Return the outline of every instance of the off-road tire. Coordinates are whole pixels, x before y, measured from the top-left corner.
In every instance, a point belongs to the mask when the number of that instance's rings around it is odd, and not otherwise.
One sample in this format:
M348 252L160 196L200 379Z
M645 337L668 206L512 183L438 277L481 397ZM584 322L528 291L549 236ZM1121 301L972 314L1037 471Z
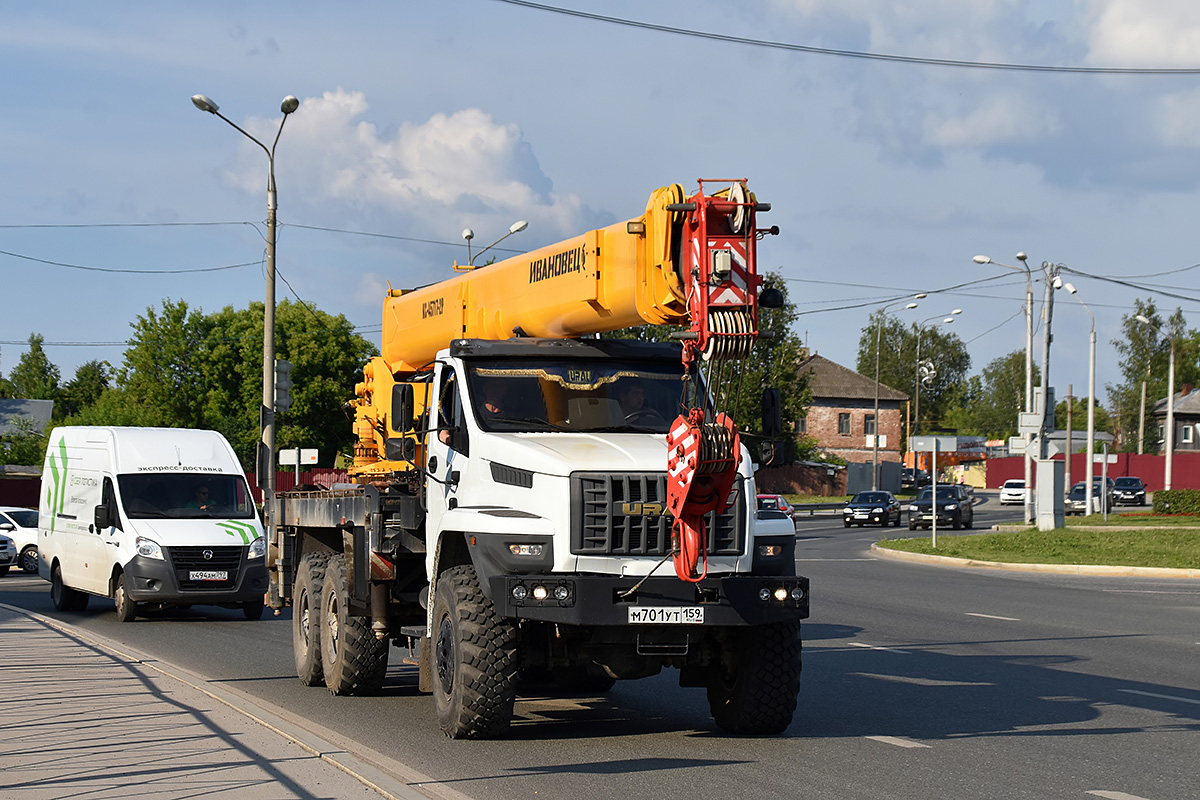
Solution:
M138 604L128 596L125 577L122 573L117 576L114 584L113 597L117 619L122 623L131 622L136 618L138 611Z
M723 667L714 670L707 689L710 711L718 727L728 733L746 735L771 735L781 733L791 723L797 701L801 670L801 630L799 621L756 626L739 631L730 641Z
M498 617L492 604L482 593L473 566L457 566L440 575L434 599L432 639L433 683L434 704L440 727L451 738L497 738L507 733L513 712L517 674L517 631L512 622Z
M52 602L56 610L64 612L80 612L86 609L89 599L89 595L66 586L62 580L60 568L56 565L52 568L51 585L51 594Z
M328 560L321 597L320 632L321 657L324 682L334 695L369 695L379 692L387 673L390 641L376 637L369 617L350 615L348 579L344 555L336 555Z
M302 559L293 586L293 628L292 635L296 672L301 682L307 686L323 685L324 681L321 657L320 633L321 594L329 553L309 553Z
M24 572L30 574L36 574L38 571L38 550L36 546L30 545L23 549L18 559L18 563Z

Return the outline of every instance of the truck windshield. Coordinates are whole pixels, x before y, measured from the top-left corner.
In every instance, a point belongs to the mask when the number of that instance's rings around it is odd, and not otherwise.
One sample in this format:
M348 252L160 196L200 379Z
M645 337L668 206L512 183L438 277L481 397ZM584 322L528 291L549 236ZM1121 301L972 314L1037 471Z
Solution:
M473 359L468 363L467 380L471 407L482 430L494 432L604 432L665 433L686 405L694 405L694 382L682 382L683 368L679 362L651 362L598 359L549 359L532 362L527 359Z
M255 507L244 476L231 474L154 473L119 474L118 483L123 507L129 519L166 518L202 518L249 519L255 517Z

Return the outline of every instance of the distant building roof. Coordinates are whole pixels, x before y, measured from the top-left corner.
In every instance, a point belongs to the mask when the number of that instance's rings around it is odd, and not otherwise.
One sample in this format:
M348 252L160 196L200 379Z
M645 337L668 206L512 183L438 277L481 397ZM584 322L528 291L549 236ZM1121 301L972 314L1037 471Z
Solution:
M1175 396L1174 414L1200 416L1200 393L1191 384L1185 384ZM1160 416L1165 417L1167 409L1167 400L1164 398L1156 402L1152 414L1156 417Z
M22 420L35 432L40 434L51 418L55 401L47 400L0 399L0 434L10 434L22 432L23 428L14 422Z
M876 391L876 381L818 355L815 354L800 363L799 369L801 373L812 371L811 391L814 399L845 399L874 400ZM908 399L909 395L878 383L878 396L880 401L901 402Z

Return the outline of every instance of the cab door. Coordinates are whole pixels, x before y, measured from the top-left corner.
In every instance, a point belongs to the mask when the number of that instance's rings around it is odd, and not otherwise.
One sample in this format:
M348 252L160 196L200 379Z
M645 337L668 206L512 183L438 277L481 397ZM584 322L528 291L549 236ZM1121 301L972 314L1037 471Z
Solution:
M98 502L89 508L84 530L79 535L76 542L76 557L81 566L80 582L77 587L86 591L102 595L108 595L112 567L116 560L122 525L112 477L104 476L101 480L101 490L98 495ZM97 507L105 507L110 524L102 528L95 525Z
M427 510L433 532L441 529L443 515L463 502L464 488L469 481L470 467L470 439L465 412L463 392L465 382L452 364L442 362L435 369L433 408L431 418L436 426L428 437L426 467L432 478L427 487Z

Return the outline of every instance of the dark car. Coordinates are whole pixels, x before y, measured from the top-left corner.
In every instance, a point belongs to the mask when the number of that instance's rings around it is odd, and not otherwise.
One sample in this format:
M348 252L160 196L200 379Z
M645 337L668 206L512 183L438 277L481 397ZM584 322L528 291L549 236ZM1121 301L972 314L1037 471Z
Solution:
M1146 487L1139 477L1120 477L1115 479L1112 489L1113 501L1114 505L1136 505L1143 506L1147 504L1146 493Z
M916 489L930 484L931 480L927 471L919 469L907 468L903 468L901 475L901 488L907 488Z
M932 509L934 488L936 488L937 508L937 522L939 526L948 525L955 529L964 528L970 529L973 525L973 498L965 486L954 484L938 484L921 490L917 497L908 507L908 528L913 531L919 526L927 530L932 526L934 517Z
M1101 508L1101 497L1105 498L1107 506L1106 511L1111 509L1113 495L1105 493L1103 489L1104 483L1098 478L1093 481L1092 493L1093 507L1092 512L1087 511L1086 493L1087 485L1086 481L1081 481L1074 484L1066 497L1064 511L1065 515L1087 515L1088 513L1099 513Z
M844 525L848 527L854 524L861 526L869 523L884 526L891 524L896 527L900 526L901 508L899 501L888 491L866 491L857 493L843 510Z

